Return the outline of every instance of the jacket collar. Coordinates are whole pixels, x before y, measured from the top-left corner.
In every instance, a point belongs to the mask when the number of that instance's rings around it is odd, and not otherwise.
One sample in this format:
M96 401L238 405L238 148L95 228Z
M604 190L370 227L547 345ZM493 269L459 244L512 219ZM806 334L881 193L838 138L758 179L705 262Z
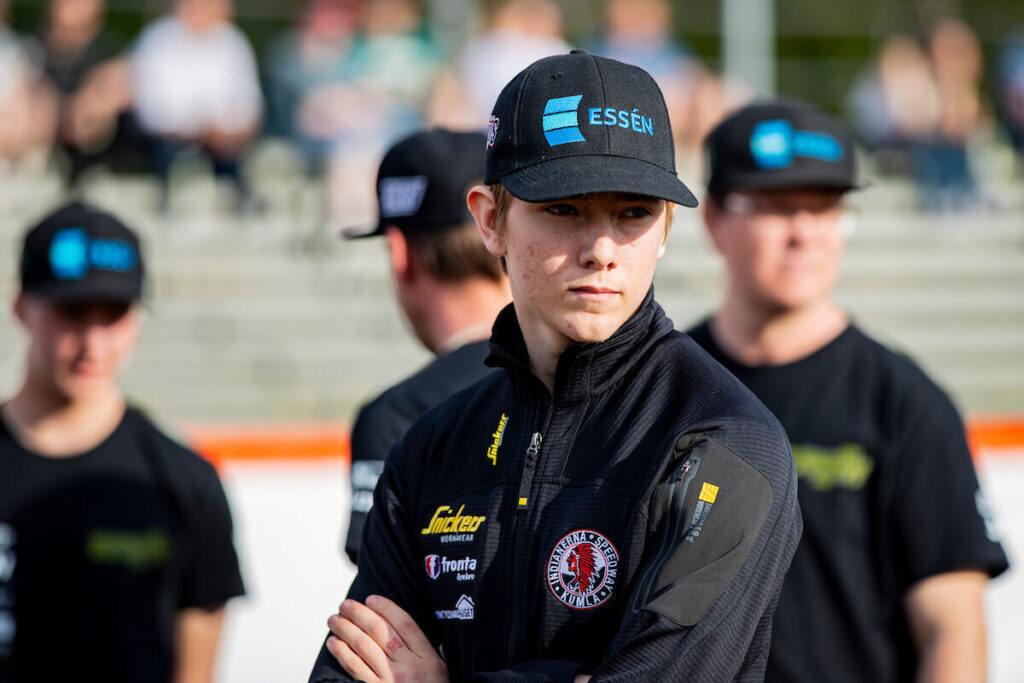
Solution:
M652 287L636 312L609 338L602 342L567 347L560 357L556 368L554 401L560 404L586 401L592 396L609 390L631 372L637 363L645 357L644 351L659 339L673 330L673 324L655 300ZM528 353L513 305L509 305L499 313L493 328L490 343L490 353L485 361L488 366L504 368L517 394L545 387L530 370Z

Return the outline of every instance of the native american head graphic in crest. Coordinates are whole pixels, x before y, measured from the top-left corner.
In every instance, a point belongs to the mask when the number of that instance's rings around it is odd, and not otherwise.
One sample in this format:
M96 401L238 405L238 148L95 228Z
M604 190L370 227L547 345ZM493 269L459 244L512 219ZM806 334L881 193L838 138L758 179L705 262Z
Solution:
M618 553L614 546L604 535L591 530L581 529L565 535L553 548L547 567L548 584L553 595L564 604L574 609L590 609L603 603L611 596L617 575Z

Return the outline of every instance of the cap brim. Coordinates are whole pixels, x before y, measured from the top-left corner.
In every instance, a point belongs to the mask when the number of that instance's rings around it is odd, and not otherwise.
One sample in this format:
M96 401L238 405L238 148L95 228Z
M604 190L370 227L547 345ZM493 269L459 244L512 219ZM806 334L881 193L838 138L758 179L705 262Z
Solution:
M374 225L368 225L364 224L345 227L339 230L338 235L340 238L348 240L359 239L383 235L385 234L385 229L383 225L378 223Z
M26 290L29 294L57 303L106 302L119 303L129 303L141 300L142 292L113 284L76 282L74 283L59 283L49 286L36 287Z
M720 183L723 187L717 187L713 181L709 186L709 190L718 193L740 190L765 190L816 189L835 190L843 192L863 189L867 185L852 183L846 174L831 175L824 173L817 172L812 175L798 176L791 174L757 172L755 173L736 174L726 183Z
M502 176L499 181L516 198L530 202L543 202L602 192L620 192L660 198L690 208L696 207L699 203L694 195L673 172L654 164L634 158L597 155L582 155L551 159Z

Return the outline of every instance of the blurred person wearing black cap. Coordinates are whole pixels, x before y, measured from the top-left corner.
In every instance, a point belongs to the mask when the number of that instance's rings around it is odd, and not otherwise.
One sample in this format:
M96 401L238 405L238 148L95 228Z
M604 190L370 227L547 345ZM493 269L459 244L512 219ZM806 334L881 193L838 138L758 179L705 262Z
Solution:
M386 236L396 297L416 336L437 358L418 372L382 393L360 409L351 434L351 512L345 547L348 557L356 563L366 516L372 506L374 490L389 450L420 414L493 370L484 365L492 323L511 297L499 259L488 252L479 237L465 199L468 189L483 180L485 136L481 133L433 129L412 134L393 145L380 164L377 181L379 219L375 229L363 234L345 233L346 237Z
M0 676L2 683L60 681L211 681L226 600L244 593L233 541L231 515L219 480L212 466L159 432L141 412L127 404L117 380L140 335L144 268L138 237L113 216L81 203L70 203L46 217L26 234L21 260L21 287L14 300L13 311L29 338L24 379L18 392L0 407Z
M1008 567L975 475L961 420L949 399L908 357L890 351L862 331L833 297L850 225L843 203L845 193L857 187L852 138L840 125L812 107L791 99L751 104L721 122L706 140L711 172L704 216L710 238L726 264L727 287L721 308L688 333L755 393L781 421L790 439L798 472L804 532L776 610L767 681L984 681L986 662L982 594L986 581Z
M589 680L754 680L765 671L773 607L800 533L795 470L782 427L749 392L674 326L652 296L655 265L665 248L672 204L694 207L697 201L675 173L671 128L664 100L651 76L635 66L575 51L535 62L506 85L491 112L485 178L467 196L484 244L505 263L514 300L495 321L487 364L501 368L419 418L389 455L364 532L357 577L337 616L310 680Z

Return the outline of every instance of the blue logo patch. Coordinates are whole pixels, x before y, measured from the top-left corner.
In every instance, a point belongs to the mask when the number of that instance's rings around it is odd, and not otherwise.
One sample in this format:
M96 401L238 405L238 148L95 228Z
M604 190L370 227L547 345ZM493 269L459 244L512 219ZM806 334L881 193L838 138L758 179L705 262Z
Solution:
M548 99L543 114L542 124L545 137L551 147L573 142L586 142L579 129L578 110L582 95L571 96Z
M55 235L50 245L49 256L51 268L56 278L62 280L76 280L84 278L89 269L105 270L117 272L126 272L135 268L138 262L138 254L132 245L121 240L105 239L90 240L85 230L79 227L61 229Z
M49 256L52 271L57 279L64 280L75 280L83 278L88 270L89 264L88 252L89 248L88 236L83 228L64 228L57 232L50 245Z
M845 152L840 142L828 134L804 130L794 130L789 121L782 119L759 122L754 128L750 140L750 149L755 162L760 167L766 169L786 168L792 164L795 157L810 158L828 162L837 162L843 158Z

